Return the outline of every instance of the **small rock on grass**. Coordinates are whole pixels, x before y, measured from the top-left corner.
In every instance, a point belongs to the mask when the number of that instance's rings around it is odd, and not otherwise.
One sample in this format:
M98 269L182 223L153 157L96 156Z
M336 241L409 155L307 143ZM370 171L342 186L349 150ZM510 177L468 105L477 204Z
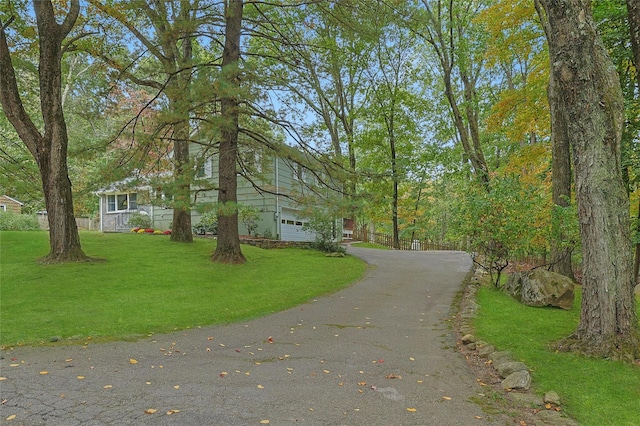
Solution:
M476 342L476 338L471 334L465 334L461 339L462 343L466 344Z
M528 370L527 366L521 362L506 362L495 365L497 370L501 377L505 378L514 372L519 371Z
M531 383L531 377L528 371L518 371L511 374L502 381L502 385L503 389L507 390L512 389L521 390L529 390Z
M485 345L487 346L480 347L478 350L478 356L482 358L488 358L491 353L495 352L495 347L492 345Z
M556 405L561 405L561 401L559 395L554 391L549 391L545 393L544 398L543 398L545 403L548 403Z

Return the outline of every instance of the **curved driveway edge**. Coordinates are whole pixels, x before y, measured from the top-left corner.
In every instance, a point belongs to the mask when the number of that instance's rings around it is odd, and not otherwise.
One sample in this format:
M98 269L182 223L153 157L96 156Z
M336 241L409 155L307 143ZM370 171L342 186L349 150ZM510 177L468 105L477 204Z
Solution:
M454 335L446 321L452 301L472 266L469 255L459 252L411 252L348 248L348 252L371 264L362 280L351 287L291 309L244 323L198 328L165 335L155 335L140 341L94 344L84 346L23 347L4 352L0 365L1 424L12 425L261 425L490 425L486 415L470 399L482 391L465 360L456 352ZM340 259L336 259L336 273L340 273Z

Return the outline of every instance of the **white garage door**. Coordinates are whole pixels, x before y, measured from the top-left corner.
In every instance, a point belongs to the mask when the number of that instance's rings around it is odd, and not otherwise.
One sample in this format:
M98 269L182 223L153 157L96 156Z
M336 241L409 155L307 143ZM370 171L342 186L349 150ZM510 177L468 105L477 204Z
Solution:
M307 231L303 230L303 226L307 221L297 218L292 210L288 211L283 208L281 219L281 240L286 241L315 241L316 236L315 232Z

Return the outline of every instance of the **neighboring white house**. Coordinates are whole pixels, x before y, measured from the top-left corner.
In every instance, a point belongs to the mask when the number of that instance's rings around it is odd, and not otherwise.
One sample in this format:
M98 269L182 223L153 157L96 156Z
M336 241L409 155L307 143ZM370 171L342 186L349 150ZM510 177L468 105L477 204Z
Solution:
M245 152L240 163L245 167L253 169L251 181L241 176L238 177L237 199L239 204L252 207L259 212L258 226L253 235L288 241L314 241L316 234L305 229L309 219L302 217L301 206L294 200L299 196L310 192L310 187L319 185L315 176L294 162L274 155L261 155L255 152ZM133 186L125 181L113 185L96 193L100 198L100 231L105 232L126 232L132 228L127 224L132 212L143 212L151 217L154 229L164 230L171 229L173 210L165 205L164 195L161 188L154 188L153 184ZM198 166L196 173L200 183L192 185L194 206L217 202L218 193L215 189L218 183L217 168L217 154L206 155L195 146L190 154ZM192 224L198 225L201 215L197 208L192 208ZM342 218L336 221L336 237L342 236ZM245 224L239 223L239 231L241 235L248 235Z

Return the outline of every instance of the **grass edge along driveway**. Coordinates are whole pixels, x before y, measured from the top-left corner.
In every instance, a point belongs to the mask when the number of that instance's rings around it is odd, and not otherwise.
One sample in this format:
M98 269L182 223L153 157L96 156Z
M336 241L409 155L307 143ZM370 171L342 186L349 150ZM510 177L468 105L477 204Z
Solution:
M283 310L344 288L362 277L366 266L364 262L352 256L333 258L315 250L289 249L265 250L250 246L241 247L249 262L243 265L221 265L209 261L216 241L198 238L193 244L173 243L166 235L81 233L82 248L89 256L107 259L103 262L42 265L35 261L48 253L48 233L41 231L1 231L0 236L0 345L36 344L59 340L78 342L120 340L200 326L242 321Z
M503 292L484 286L478 291L477 298L480 309L474 321L477 337L493 344L498 350L510 352L515 360L524 362L531 370L534 390L540 394L552 390L558 392L563 403L563 409L582 426L637 426L640 422L640 366L596 358L588 358L569 353L556 352L551 345L576 330L579 321L581 291L578 287L572 310L568 311L555 308L537 308L522 305Z

